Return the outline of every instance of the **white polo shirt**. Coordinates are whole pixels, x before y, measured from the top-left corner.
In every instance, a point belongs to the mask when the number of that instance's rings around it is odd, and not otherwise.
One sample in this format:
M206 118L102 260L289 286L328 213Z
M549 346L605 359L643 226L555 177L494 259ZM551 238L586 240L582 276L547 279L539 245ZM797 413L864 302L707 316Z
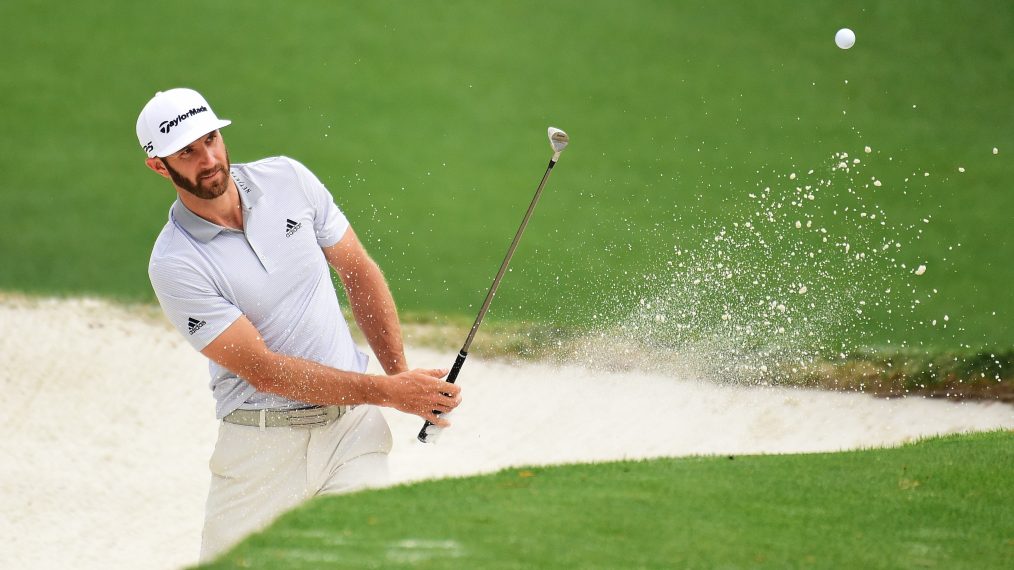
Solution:
M170 209L169 220L155 242L148 269L151 283L166 316L195 349L202 350L243 314L256 328L271 351L319 362L333 368L364 372L369 358L356 348L340 308L327 262L321 248L337 244L350 225L323 184L301 163L285 157L274 157L251 163L232 165L231 173L239 189L244 219L244 231L221 227L199 217L177 200ZM219 419L236 409L284 409L307 405L271 393L261 392L225 368L210 361L211 387L216 403L216 414Z

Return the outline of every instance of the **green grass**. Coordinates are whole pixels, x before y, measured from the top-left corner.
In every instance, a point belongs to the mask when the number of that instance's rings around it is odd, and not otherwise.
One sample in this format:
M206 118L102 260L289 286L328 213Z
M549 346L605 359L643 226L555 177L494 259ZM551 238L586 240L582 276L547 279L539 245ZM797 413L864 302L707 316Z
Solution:
M507 470L488 476L428 482L347 496L319 498L283 516L265 532L252 536L206 569L247 568L772 568L1006 568L1014 559L1014 518L1009 468L1014 464L1014 431L937 438L898 448L827 454L690 458Z
M155 90L184 84L204 91L219 114L235 121L224 133L235 162L283 153L305 162L325 181L385 269L402 309L430 315L471 316L481 301L549 156L543 130L549 123L569 130L573 143L560 163L490 314L490 319L583 327L627 319L641 297L673 294L650 284L669 280L675 246L710 266L720 257L711 238L720 227L751 219L758 207L746 194L770 185L775 192L791 193L790 171L836 182L809 211L836 237L858 242L894 237L906 242L895 262L930 267L921 279L881 263L849 264L844 278L834 281L837 259L821 267L796 258L792 271L739 285L748 299L783 292L787 280L829 284L821 299L871 300L858 324L843 318L822 328L830 343L1010 348L1014 342L1011 284L1014 279L1009 156L1014 150L1014 46L1014 14L1004 0L973 2L606 2L298 2L54 3L17 0L0 4L0 48L8 56L0 86L5 131L0 143L1 289L44 294L97 294L129 300L152 300L144 267L173 195L164 180L146 171L132 131L138 110ZM793 239L734 250L744 274L791 253L799 244ZM888 228L829 213L852 199L846 188L859 187L866 204L884 210ZM853 178L829 172L832 154L843 150L865 161ZM833 47L833 33L844 24L857 30L857 46L846 52ZM701 319L718 322L724 300L703 298ZM893 285L892 312L872 306ZM885 185L864 187L874 175Z

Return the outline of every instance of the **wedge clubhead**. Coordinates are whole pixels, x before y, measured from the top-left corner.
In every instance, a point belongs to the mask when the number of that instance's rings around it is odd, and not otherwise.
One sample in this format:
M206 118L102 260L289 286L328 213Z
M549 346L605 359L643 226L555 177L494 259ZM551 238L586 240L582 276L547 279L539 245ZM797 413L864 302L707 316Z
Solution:
M565 131L552 127L548 127L548 136L552 147L554 151L553 162L556 162L559 158L560 153L566 148L569 142L569 138Z

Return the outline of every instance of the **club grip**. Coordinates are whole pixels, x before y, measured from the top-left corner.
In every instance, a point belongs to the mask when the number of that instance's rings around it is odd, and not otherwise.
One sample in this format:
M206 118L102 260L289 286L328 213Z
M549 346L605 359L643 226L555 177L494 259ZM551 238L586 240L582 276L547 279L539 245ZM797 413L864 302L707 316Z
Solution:
M467 353L462 350L458 354L454 363L446 379L446 382L451 383L455 383L457 377L464 363L467 356ZM419 441L426 443L429 435L426 430L434 425L427 420L417 436Z

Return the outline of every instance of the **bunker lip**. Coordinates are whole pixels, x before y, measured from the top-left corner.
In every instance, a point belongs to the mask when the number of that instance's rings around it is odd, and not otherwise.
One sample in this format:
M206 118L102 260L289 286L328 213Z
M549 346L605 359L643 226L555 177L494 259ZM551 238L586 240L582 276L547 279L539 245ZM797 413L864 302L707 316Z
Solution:
M0 480L7 517L0 518L0 531L13 538L0 547L0 557L19 561L20 568L132 568L142 559L153 568L177 568L196 563L209 475L206 467L218 429L207 385L207 362L163 320L156 306L126 306L98 300L32 298L0 293L0 326L19 331L0 340L5 361L0 378L9 395L10 420L0 425L0 453L9 458ZM384 409L395 439L391 459L392 483L490 472L506 467L685 455L817 452L899 444L930 435L1014 427L1014 407L999 403L952 403L921 398L879 399L864 395L802 389L723 385L637 370L592 369L574 364L488 360L477 351L454 423L436 446L416 443L419 418ZM411 366L437 368L453 357L452 350L415 349L410 338L408 356Z
M773 364L769 374L735 379L711 377L702 370L689 370L691 359L675 351L664 351L624 341L621 335L602 330L581 332L530 323L508 323L493 321L478 332L476 339L480 357L511 363L541 362L562 365L581 365L600 370L616 372L640 372L686 376L730 383L810 388L867 394L882 398L926 397L956 401L968 400L1014 404L1014 349L937 349L871 348L836 359L815 359L809 366L795 370ZM439 318L429 314L408 313L401 324L406 343L422 349L443 350L457 342L460 331L468 328L464 318ZM355 340L365 346L365 338L353 328Z

